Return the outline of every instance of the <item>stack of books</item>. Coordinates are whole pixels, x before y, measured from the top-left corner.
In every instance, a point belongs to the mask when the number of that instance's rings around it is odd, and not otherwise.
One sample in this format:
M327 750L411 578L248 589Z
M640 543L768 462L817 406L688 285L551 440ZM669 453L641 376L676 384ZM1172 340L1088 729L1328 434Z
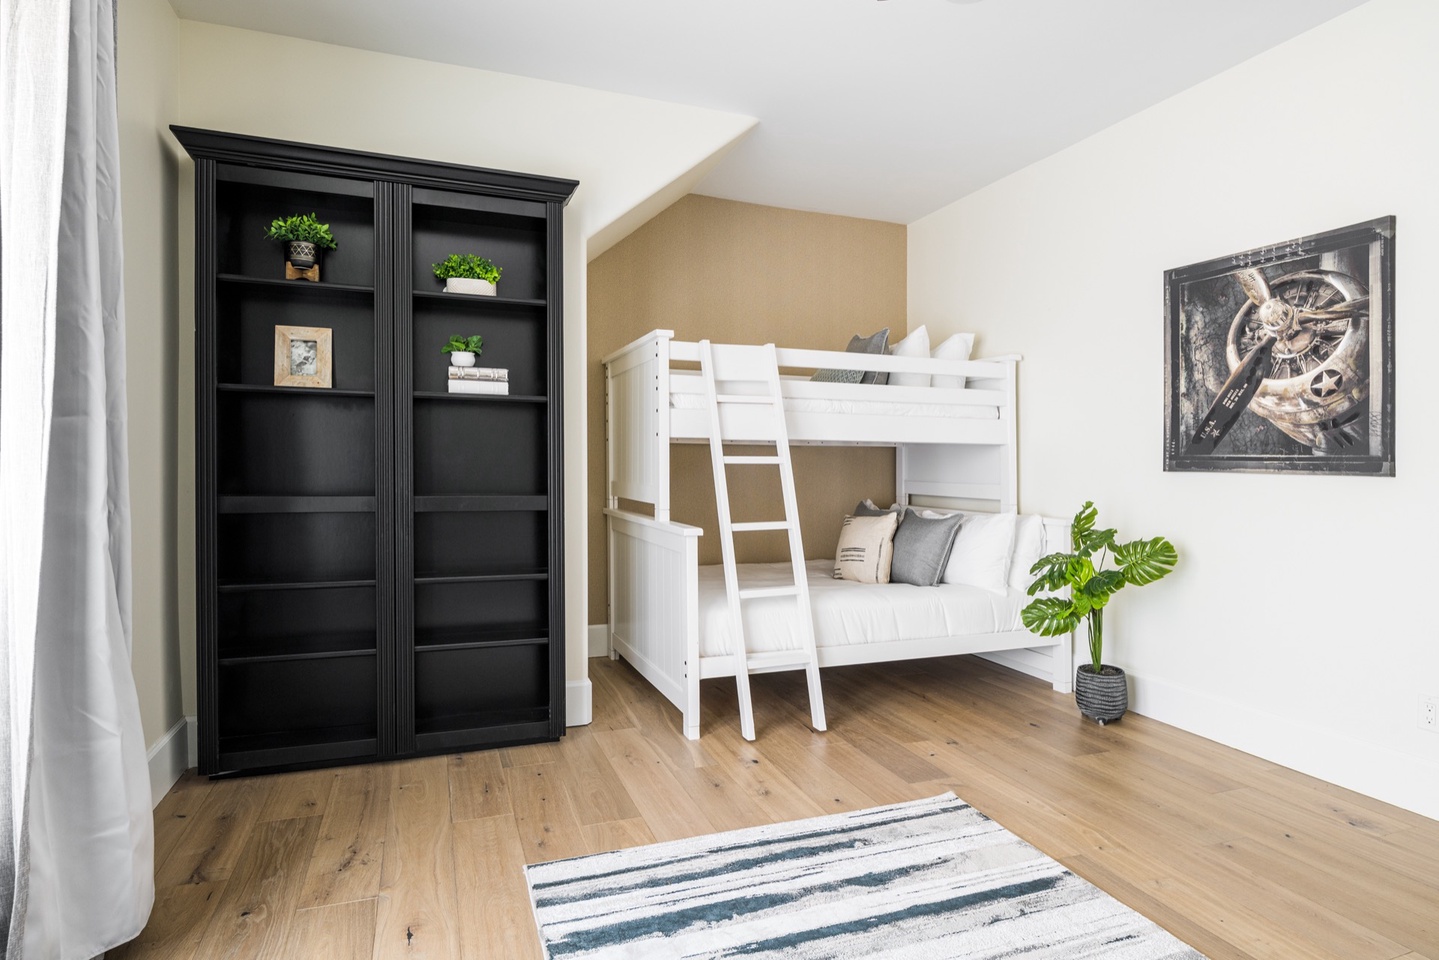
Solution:
M448 371L448 389L450 393L509 395L508 368L468 367L449 366Z

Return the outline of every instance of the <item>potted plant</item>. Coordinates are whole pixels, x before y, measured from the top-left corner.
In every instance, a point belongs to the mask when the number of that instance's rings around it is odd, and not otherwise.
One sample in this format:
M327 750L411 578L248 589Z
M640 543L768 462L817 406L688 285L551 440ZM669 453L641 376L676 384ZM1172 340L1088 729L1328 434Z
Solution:
M432 265L436 277L446 281L445 291L450 293L495 296L502 269L486 258L471 254L451 254L444 261Z
M1075 697L1082 713L1101 724L1121 718L1127 710L1128 694L1125 671L1102 662L1103 612L1111 597L1127 585L1145 585L1166 576L1179 560L1175 548L1163 537L1116 544L1116 529L1096 529L1097 509L1087 501L1072 520L1072 553L1053 553L1038 560L1029 572L1038 576L1028 589L1028 595L1069 588L1069 596L1042 596L1029 603L1021 613L1026 628L1042 636L1056 636L1074 631L1082 619L1087 622L1091 662L1082 664L1076 670ZM1105 569L1105 561L1112 555L1116 568Z
M449 354L452 365L458 367L471 367L475 365L476 358L482 351L483 338L479 335L462 336L454 335L441 349L442 354Z
M278 218L273 221L265 234L266 238L281 241L286 244L286 262L297 272L305 272L316 266L322 251L337 249L337 243L328 225L318 221L315 213L301 214ZM310 279L319 279L317 270Z

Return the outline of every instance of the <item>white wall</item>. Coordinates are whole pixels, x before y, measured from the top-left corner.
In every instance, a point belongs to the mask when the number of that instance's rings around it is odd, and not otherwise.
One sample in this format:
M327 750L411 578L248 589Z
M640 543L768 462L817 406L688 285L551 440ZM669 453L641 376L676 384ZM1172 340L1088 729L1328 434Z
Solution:
M1106 659L1131 671L1135 710L1334 782L1439 818L1439 735L1416 728L1418 696L1439 694L1439 641L1425 603L1434 588L1433 532L1439 519L1439 433L1432 422L1431 363L1439 349L1431 276L1439 256L1439 125L1439 6L1428 0L1376 0L912 224L909 231L909 321L942 333L969 328L981 334L977 353L1020 352L1020 508L1067 516L1089 498L1123 537L1169 535L1181 552L1181 566L1167 581L1122 593L1107 618ZM1163 473L1163 270L1390 214L1397 215L1397 478L1387 479Z
M565 278L565 353L567 674L574 696L584 696L587 688L585 475L586 259L619 237L614 225L635 224L634 210L657 212L656 197L678 199L702 176L712 162L754 126L753 118L583 88L195 22L180 21L178 124L577 179L582 183L566 211ZM180 617L186 712L194 714L193 423L193 168L187 163L180 168L181 332L179 348L179 471ZM309 85L297 94L297 79Z
M178 301L177 163L168 147L164 128L178 113L177 68L179 22L165 0L127 0L118 8L118 100L124 257L130 481L133 536L133 666L147 746L153 750L173 746L155 765L161 794L184 767L184 738L176 728L182 717L181 672L176 601L177 546L175 536Z

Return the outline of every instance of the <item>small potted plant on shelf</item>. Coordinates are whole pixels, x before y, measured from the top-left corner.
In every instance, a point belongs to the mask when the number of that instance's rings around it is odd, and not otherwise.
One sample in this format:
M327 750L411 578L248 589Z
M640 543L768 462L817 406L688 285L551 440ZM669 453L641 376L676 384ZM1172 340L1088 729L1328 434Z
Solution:
M432 265L436 277L446 281L445 292L472 295L495 296L502 269L488 259L474 254L452 254L443 261Z
M483 338L479 335L462 336L454 335L441 349L442 354L449 354L452 365L458 367L471 367L475 365L476 358L482 351Z
M274 219L264 237L285 243L286 279L304 278L314 281L319 280L319 259L322 251L337 249L337 243L327 223L320 223L315 214L298 214Z
M1069 588L1069 596L1043 596L1032 601L1022 610L1022 620L1029 630L1044 637L1071 633L1083 619L1088 626L1090 662L1081 664L1076 671L1075 696L1082 714L1102 724L1121 718L1127 712L1128 698L1127 679L1122 669L1102 663L1103 612L1111 597L1126 585L1145 585L1166 576L1178 562L1176 549L1163 537L1116 544L1116 529L1096 529L1097 509L1087 501L1075 516L1072 525L1072 553L1052 553L1038 560L1029 572L1038 576L1029 588L1028 595ZM1116 568L1104 569L1106 559L1112 555Z

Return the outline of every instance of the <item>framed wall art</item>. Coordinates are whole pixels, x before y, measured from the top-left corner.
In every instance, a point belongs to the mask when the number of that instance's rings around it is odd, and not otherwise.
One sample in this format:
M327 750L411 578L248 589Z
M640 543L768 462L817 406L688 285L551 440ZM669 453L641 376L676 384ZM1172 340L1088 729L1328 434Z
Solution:
M274 384L280 386L327 388L332 387L332 328L323 328L277 325L275 329Z
M1166 343L1165 469L1171 471L1302 472L1394 476L1394 336L1393 327L1395 218L1391 216L1167 271L1165 275Z

